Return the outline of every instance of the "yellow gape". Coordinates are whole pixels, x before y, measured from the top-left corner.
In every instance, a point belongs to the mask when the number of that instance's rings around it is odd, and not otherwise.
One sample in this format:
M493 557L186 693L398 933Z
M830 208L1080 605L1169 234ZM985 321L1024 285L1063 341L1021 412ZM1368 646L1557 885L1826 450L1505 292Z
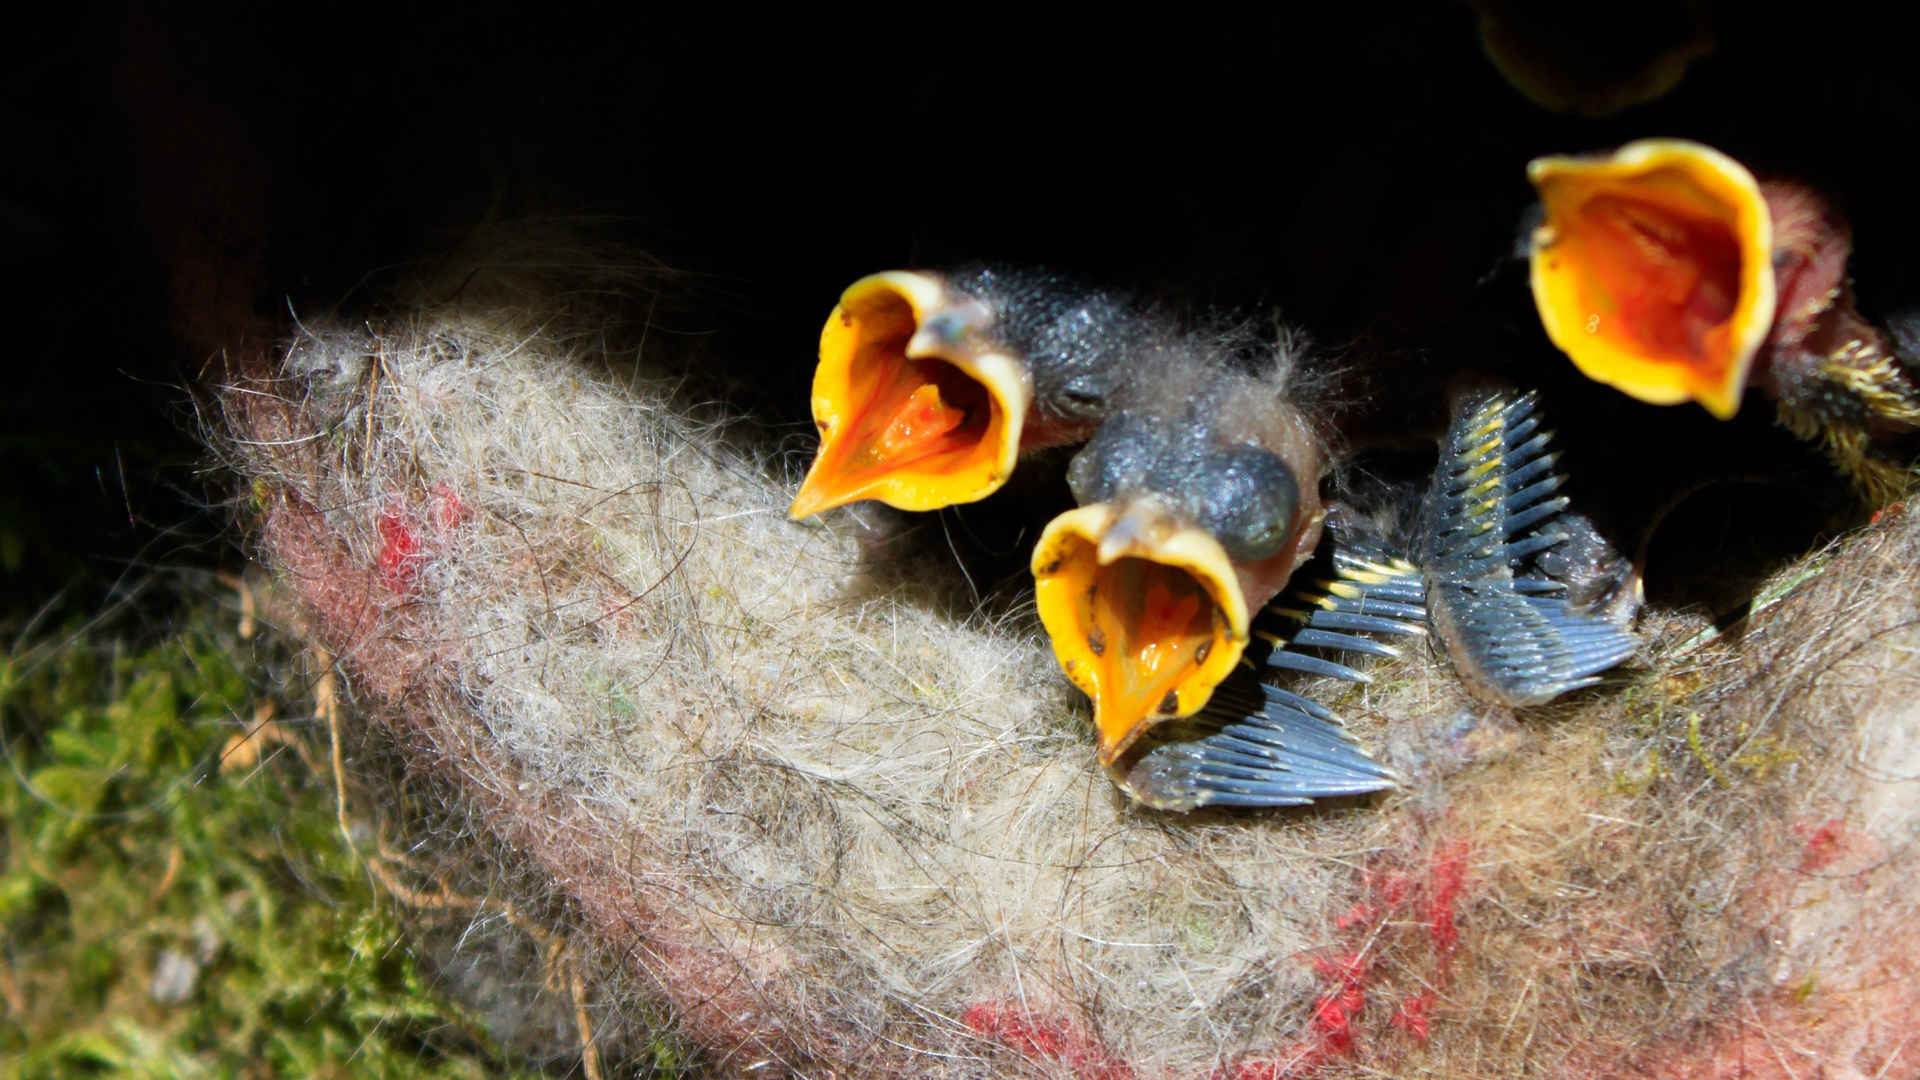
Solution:
M1140 735L1162 720L1191 715L1205 706L1217 685L1232 671L1248 643L1250 618L1236 573L1220 543L1196 528L1182 525L1147 500L1122 510L1109 503L1083 507L1056 517L1043 533L1032 560L1038 611L1063 670L1093 701L1101 764L1112 764Z
M1753 175L1738 163L1709 147L1678 140L1643 140L1600 158L1544 157L1529 163L1528 175L1544 202L1545 220L1532 238L1531 281L1535 303L1548 336L1587 375L1649 403L1668 404L1693 399L1722 419L1735 415L1752 361L1773 323L1775 304L1771 216Z
M821 434L821 447L789 513L797 519L859 499L877 499L904 510L919 511L982 499L1006 482L1017 461L1022 429L1033 394L1030 375L981 332L990 316L976 300L949 291L937 276L890 271L864 278L847 288L823 329L812 393L812 412Z

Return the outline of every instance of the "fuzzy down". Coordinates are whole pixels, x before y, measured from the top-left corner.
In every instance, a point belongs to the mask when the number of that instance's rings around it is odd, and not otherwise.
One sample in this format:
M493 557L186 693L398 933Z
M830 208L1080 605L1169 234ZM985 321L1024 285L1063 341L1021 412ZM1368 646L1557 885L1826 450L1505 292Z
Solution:
M914 519L854 508L800 524L785 516L810 441L771 439L685 374L696 362L620 322L666 284L612 267L566 275L490 267L447 274L458 287L397 297L381 317L291 326L279 347L237 360L221 388L217 445L240 491L258 555L294 590L306 618L340 661L358 706L567 899L577 945L627 969L705 1051L717 1075L1176 1077L1598 1075L1742 1076L1909 1075L1920 1066L1920 933L1912 892L1920 818L1920 668L1914 659L1920 523L1900 511L1779 573L1781 597L1736 636L1709 636L1700 614L1652 611L1641 626L1652 658L1608 685L1524 714L1475 704L1426 655L1375 664L1371 687L1318 687L1363 742L1410 779L1402 792L1295 812L1168 815L1130 805L1095 764L1085 703L1058 672L1025 599L977 607L957 567L901 553Z

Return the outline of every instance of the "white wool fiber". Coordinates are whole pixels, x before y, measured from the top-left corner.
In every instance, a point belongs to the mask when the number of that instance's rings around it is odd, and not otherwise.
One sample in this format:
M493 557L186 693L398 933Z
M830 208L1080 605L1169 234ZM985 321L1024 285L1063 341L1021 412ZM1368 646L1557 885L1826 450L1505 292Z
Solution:
M1648 622L1653 667L1528 718L1473 706L1429 656L1378 665L1371 689L1316 688L1411 779L1406 793L1289 813L1168 815L1131 806L1095 765L1085 704L1065 681L1027 608L977 610L957 566L909 554L903 515L854 507L799 524L786 518L806 447L759 432L684 373L697 365L620 322L633 281L562 261L529 269L524 261L453 275L460 286L365 321L300 325L282 354L226 386L230 453L261 522L262 551L295 586L371 711L385 716L418 761L459 777L479 814L572 900L606 952L642 971L727 1075L756 1067L807 1075L1270 1075L1307 1060L1324 1075L1433 1074L1618 1067L1627 1049L1714 1023L1728 1000L1772 1000L1778 981L1818 966L1805 941L1860 915L1852 893L1798 906L1773 945L1727 929L1740 896L1772 912L1797 861L1793 825L1825 813L1852 820L1899 876L1912 866L1914 714L1869 690L1890 666L1909 682L1913 581L1914 525L1895 518L1855 545L1875 572L1871 616L1840 617L1841 598L1783 603L1749 638L1676 651L1700 617L1659 612ZM1909 933L1888 948L1920 956Z

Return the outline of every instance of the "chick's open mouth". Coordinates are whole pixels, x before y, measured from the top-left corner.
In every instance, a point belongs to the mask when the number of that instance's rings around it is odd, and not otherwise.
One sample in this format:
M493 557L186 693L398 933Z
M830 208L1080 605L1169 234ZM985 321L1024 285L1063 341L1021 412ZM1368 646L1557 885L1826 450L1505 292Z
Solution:
M1093 701L1100 760L1109 765L1156 722L1198 712L1244 650L1247 638L1246 620L1228 609L1239 590L1223 553L1209 559L1219 545L1189 529L1162 542L1134 544L1123 554L1100 542L1111 530L1114 512L1098 505L1068 513L1050 525L1035 553L1036 597L1042 619L1064 671Z

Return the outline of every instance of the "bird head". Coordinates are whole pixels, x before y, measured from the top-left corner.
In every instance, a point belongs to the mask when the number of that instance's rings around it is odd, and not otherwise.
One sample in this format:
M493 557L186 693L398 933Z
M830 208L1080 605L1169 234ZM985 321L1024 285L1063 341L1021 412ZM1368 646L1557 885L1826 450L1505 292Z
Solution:
M1650 403L1669 404L1693 399L1723 420L1737 411L1753 358L1768 334L1775 312L1771 216L1756 179L1740 163L1709 147L1676 139L1636 141L1607 156L1542 158L1530 162L1527 174L1541 197L1545 217L1531 238L1531 285L1537 309L1549 337L1588 376Z
M1034 382L1023 364L993 337L995 314L985 302L958 289L939 275L895 270L865 277L846 289L822 331L810 405L821 436L820 448L789 513L795 520L859 499L877 499L902 510L919 511L982 499L1004 483L1015 467Z
M1220 374L1199 392L1184 391L1178 379L1158 407L1123 409L1108 419L1070 465L1069 483L1080 506L1052 520L1043 533L1032 560L1038 611L1063 670L1093 700L1100 762L1110 765L1144 732L1160 721L1197 713L1239 660L1249 640L1251 616L1274 595L1318 541L1322 512L1318 497L1320 453L1299 415L1277 397L1273 385L1243 376Z

